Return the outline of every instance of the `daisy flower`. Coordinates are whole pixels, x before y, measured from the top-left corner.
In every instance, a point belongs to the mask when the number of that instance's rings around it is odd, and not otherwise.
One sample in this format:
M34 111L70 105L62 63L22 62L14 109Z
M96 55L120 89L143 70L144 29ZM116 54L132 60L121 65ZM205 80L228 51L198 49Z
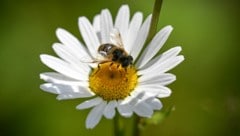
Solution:
M90 98L75 107L79 110L91 108L86 120L86 128L94 128L99 122L103 116L108 119L112 119L115 115L117 110L121 116L127 117L131 117L134 113L141 117L146 117L150 118L155 110L160 110L162 107L162 102L158 99L170 96L171 90L165 86L176 80L175 75L166 72L173 68L184 60L183 55L178 55L182 47L174 47L159 55L157 54L169 36L172 30L172 26L166 26L158 32L143 51L143 47L146 41L151 21L151 14L143 22L143 16L141 12L136 12L130 20L129 6L123 4L120 8L114 21L109 9L105 9L95 16L92 23L85 17L79 17L78 24L84 42L80 41L69 32L61 28L56 29L56 34L60 42L53 44L53 48L58 57L42 54L40 56L41 61L47 66L57 72L46 72L40 74L40 78L47 82L40 85L41 89L50 93L57 94L57 100L63 100L81 98ZM100 45L105 44L117 45L120 41L124 47L124 49L133 59L132 64L124 68L119 62L111 61L101 62L96 60L99 56L98 49ZM119 31L120 38L113 36L115 30ZM84 58L96 63L88 63L83 61Z

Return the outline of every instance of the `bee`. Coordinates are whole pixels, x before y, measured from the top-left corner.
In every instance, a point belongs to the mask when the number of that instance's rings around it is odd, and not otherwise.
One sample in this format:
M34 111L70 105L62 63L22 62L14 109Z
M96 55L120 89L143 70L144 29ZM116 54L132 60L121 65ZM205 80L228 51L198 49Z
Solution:
M127 69L127 67L132 65L133 63L133 57L126 52L123 46L122 40L119 32L117 30L116 32L111 34L111 40L115 42L111 43L105 43L100 45L98 49L98 53L103 57L104 57L104 61L103 59L99 64L102 64L107 62L115 62L119 63L118 68L120 64L123 68ZM110 64L112 65L114 63Z
M132 65L133 59L134 58L130 55L128 55L128 53L122 48L110 43L108 43L100 45L98 49L98 53L102 55L102 56L107 59L101 63L107 62L111 62L109 61L120 63L123 68L127 68L130 65Z

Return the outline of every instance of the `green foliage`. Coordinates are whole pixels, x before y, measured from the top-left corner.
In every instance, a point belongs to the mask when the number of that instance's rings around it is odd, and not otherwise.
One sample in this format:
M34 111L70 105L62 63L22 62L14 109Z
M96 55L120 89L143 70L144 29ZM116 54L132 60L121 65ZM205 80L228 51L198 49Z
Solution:
M166 111L173 111L164 109L154 115L153 120L145 121L146 124L153 124L141 131L143 136L212 136L240 135L240 92L239 79L240 75L239 50L239 43L240 21L239 17L240 9L238 5L240 1L234 0L165 0L163 3L158 30L166 25L172 25L174 29L169 39L162 49L163 52L176 45L181 45L183 49L182 53L186 59L182 64L171 72L177 75L177 80L169 86L173 91L172 96L166 99L162 99L164 106L174 105L176 109L168 115ZM39 85L44 82L39 79L39 73L52 70L49 69L40 62L39 54L43 53L54 54L51 45L58 41L55 35L55 30L59 27L67 29L77 37L80 38L79 30L77 24L77 20L79 16L86 16L90 19L103 8L109 8L112 12L114 16L121 4L129 4L132 14L136 11L142 11L145 17L152 12L154 0L93 0L89 1L83 0L50 0L46 1L38 0L1 0L0 5L0 42L0 60L1 64L0 69L0 135L3 136L72 136L93 136L100 135L111 136L113 133L113 120L103 119L94 130L85 130L85 120L89 110L78 111L74 107L83 100L57 101L54 95L44 92L39 89ZM131 119L126 119L125 128L132 128Z
M172 107L168 107L166 110L162 111L156 111L151 118L142 118L139 123L139 128L142 130L151 125L158 125L164 121L170 114L170 113L174 111L174 106L170 106Z

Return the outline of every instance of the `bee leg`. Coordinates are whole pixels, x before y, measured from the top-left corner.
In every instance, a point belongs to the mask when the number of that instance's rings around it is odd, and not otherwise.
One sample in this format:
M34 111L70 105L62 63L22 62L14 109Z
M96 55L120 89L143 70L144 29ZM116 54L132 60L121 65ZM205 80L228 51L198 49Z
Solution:
M124 68L124 69L127 74L127 67Z
M100 64L98 64L97 68L98 66L98 68L96 72L95 71L94 75L97 74L100 69Z
M128 82L128 79L126 75L123 79L125 82ZM124 76L122 74L121 72L121 76Z
M113 65L113 62L111 62L110 67Z
M128 82L128 78L126 76L125 78L125 82ZM127 74L127 67L124 68L124 69Z
M117 66L117 70L119 68L120 64L118 64Z
M109 67L109 70L112 71L112 67L113 63L112 61Z
M119 63L117 66L117 68L122 78L123 75L122 70L123 69L119 69L120 65Z
M121 76L122 78L123 74L121 70L119 70Z

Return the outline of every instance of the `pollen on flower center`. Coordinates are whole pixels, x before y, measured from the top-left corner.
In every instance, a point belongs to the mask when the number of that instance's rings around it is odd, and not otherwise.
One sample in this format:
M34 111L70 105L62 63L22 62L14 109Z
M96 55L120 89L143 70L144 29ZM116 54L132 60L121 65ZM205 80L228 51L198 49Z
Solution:
M112 100L116 100L123 99L128 96L130 95L131 91L133 91L137 83L137 79L138 79L137 75L136 70L133 66L130 66L126 68L121 67L118 63L108 62L107 63L99 64L99 67L95 68L90 75L89 80L90 89L97 95L108 101Z

